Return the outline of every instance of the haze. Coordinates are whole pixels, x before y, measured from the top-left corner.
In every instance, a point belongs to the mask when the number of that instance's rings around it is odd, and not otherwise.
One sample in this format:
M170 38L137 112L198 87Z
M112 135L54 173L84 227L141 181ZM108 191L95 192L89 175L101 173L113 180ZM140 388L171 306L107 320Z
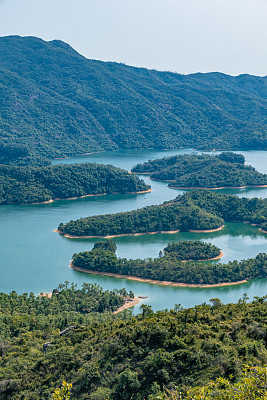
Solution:
M12 35L37 36L46 40L59 39L67 42L79 52L88 58L121 62L131 65L185 73L218 71L233 75L244 73L263 76L267 74L267 53L266 49L267 39L267 0L44 0L0 0L0 36Z

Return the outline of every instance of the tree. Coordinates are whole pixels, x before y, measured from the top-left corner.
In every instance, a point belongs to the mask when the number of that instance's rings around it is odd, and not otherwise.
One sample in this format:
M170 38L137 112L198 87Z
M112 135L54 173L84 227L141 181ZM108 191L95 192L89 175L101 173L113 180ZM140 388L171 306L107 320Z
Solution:
M115 394L114 398L116 398L116 400L129 400L134 398L134 393L135 395L137 394L139 389L140 389L140 383L138 379L138 375L137 372L132 371L128 368L119 375L117 384L115 388Z
M70 391L72 387L72 384L68 384L67 382L63 381L61 388L57 388L54 392L52 396L54 400L69 400L71 395Z

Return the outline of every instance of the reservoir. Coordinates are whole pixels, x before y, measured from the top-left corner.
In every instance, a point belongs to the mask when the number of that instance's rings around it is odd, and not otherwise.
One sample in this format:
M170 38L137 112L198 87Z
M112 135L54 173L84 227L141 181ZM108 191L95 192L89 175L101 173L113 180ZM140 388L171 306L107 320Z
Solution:
M95 239L67 239L52 231L61 223L92 215L127 211L162 202L175 198L182 190L169 189L166 182L153 181L146 177L141 176L152 188L152 192L143 194L115 195L97 196L74 200L56 201L48 204L30 205L4 205L0 207L1 253L0 278L0 291L8 293L13 290L19 293L28 292L51 292L58 284L67 280L79 284L85 282L96 283L109 290L124 288L132 291L138 296L147 296L143 303L151 305L154 311L173 307L176 303L186 307L207 302L214 297L218 297L224 302L236 302L246 292L251 300L255 296L267 295L267 279L256 279L244 284L211 288L192 288L163 286L128 280L87 274L71 270L69 266L73 253L92 249ZM267 234L260 233L258 229L247 224L230 223L221 231L209 233L190 233L162 234L115 238L118 257L137 258L155 257L171 241L200 239L214 244L222 249L224 256L219 262L227 262L235 259L239 260L254 257L261 252L267 252ZM114 165L129 170L137 163L160 157L195 152L191 148L171 151L135 150L108 152L73 157L62 160L54 160L53 164L61 163L94 162ZM252 165L261 172L267 173L267 151L242 151L247 163ZM267 188L221 190L220 192L247 197L267 197ZM136 313L139 309L139 305L134 308Z

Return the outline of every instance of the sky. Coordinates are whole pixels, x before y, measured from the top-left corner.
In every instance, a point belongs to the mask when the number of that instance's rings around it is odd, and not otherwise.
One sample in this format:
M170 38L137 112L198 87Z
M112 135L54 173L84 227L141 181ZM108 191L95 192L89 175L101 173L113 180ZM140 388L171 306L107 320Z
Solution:
M14 35L29 36L37 36L45 40L59 39L68 43L87 58L120 62L135 66L172 71L185 74L189 73L218 71L233 75L246 73L263 76L267 75L267 0L0 0L0 36Z

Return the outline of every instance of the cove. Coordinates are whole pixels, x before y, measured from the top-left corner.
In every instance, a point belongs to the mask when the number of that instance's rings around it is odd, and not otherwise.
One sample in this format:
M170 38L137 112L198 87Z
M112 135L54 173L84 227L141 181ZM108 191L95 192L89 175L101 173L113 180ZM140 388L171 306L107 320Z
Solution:
M174 198L184 191L167 188L167 182L153 181L147 177L141 176L153 189L151 193L139 194L97 196L69 201L63 200L48 204L12 206L0 206L1 258L0 291L7 292L14 290L20 293L31 291L35 293L50 291L60 283L66 280L75 282L79 285L84 282L99 283L104 289L125 288L132 291L138 296L147 296L144 302L151 305L154 310L173 308L175 304L180 304L184 307L193 306L209 300L213 297L218 297L224 302L236 302L245 291L251 299L255 296L264 296L267 292L267 279L257 279L241 285L212 288L199 288L167 287L123 279L86 274L70 269L69 264L73 253L92 249L95 239L67 239L54 232L59 223L91 215L120 212L160 203ZM222 249L224 256L219 262L225 262L235 259L243 259L256 256L260 252L267 252L267 235L258 231L258 229L247 224L228 224L222 231L207 233L193 233L161 234L130 237L122 237L114 239L118 247L117 254L121 257L134 258L155 257L170 242L178 240L199 239L213 243ZM173 151L134 150L107 152L69 158L62 160L54 160L53 163L96 162L114 165L129 170L136 164L152 159L176 154L193 153L192 148ZM246 163L255 166L260 172L267 173L267 151L240 152L246 157ZM248 197L267 197L267 188L226 189L221 192ZM140 303L134 310L139 310Z

